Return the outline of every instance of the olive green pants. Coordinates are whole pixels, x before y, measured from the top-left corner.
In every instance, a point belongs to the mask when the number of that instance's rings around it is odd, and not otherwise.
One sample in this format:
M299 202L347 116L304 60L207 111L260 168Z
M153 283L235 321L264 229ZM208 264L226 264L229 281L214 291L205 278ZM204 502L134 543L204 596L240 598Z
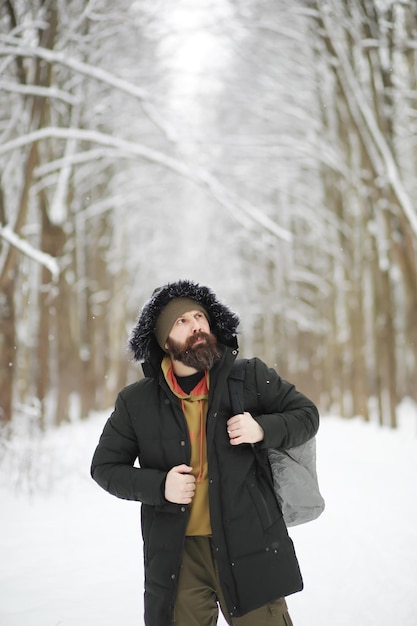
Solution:
M186 537L185 548L178 584L178 589L172 624L176 626L216 626L218 618L219 605L225 619L230 626L292 626L292 622L288 612L284 597L238 618L231 618L228 613L220 585L215 561L212 553L210 537Z

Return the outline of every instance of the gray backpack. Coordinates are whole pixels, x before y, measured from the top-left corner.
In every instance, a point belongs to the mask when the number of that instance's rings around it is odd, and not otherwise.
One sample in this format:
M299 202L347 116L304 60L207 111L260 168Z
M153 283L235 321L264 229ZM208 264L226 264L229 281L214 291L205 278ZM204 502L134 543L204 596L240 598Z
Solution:
M314 437L302 445L285 450L269 448L267 454L270 469L268 479L272 478L274 491L281 509L285 523L289 527L305 523L316 519L324 511L325 503L319 489L316 467L316 441ZM244 384L247 360L239 359L234 364L228 378L229 392L233 414L239 414L244 412ZM260 457L260 451L254 447L254 452L263 468L265 465Z

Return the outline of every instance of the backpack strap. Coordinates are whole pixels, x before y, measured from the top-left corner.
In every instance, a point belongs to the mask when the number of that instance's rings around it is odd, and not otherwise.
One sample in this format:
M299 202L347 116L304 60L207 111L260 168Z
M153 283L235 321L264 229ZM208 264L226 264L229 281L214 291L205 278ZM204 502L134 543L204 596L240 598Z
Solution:
M234 363L228 377L228 381L229 393L233 415L235 415L243 413L245 409L244 402L244 384L248 359L237 359ZM252 444L252 449L256 460L259 466L265 475L272 488L273 488L273 484L269 461L268 462L267 450L258 449L257 446ZM259 396L258 398L258 406L259 404Z
M244 384L246 372L247 359L237 359L234 363L228 377L228 383L229 393L233 414L236 415L244 412Z

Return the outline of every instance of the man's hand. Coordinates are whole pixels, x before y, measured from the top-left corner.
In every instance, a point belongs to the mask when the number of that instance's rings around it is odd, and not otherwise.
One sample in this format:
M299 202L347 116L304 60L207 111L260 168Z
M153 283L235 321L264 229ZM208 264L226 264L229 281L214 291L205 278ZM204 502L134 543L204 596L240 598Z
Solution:
M190 504L194 495L196 479L190 472L192 471L192 467L183 464L178 466L174 466L167 474L165 486L165 498L170 502L177 504Z
M243 414L239 414L232 417L227 421L227 431L232 445L239 445L243 443L253 444L262 441L264 437L264 431L258 422L252 417L250 413L245 411Z

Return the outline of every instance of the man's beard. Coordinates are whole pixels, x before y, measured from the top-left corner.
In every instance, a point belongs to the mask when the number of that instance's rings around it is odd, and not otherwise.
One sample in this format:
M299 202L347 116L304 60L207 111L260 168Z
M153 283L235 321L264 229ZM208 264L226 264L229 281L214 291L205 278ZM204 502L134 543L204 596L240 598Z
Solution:
M167 339L167 348L172 359L179 361L188 366L200 371L211 369L214 363L220 360L221 352L217 345L217 340L214 335L203 332L198 332L189 337L185 343L180 343L170 338ZM199 339L205 339L205 342L194 345Z

